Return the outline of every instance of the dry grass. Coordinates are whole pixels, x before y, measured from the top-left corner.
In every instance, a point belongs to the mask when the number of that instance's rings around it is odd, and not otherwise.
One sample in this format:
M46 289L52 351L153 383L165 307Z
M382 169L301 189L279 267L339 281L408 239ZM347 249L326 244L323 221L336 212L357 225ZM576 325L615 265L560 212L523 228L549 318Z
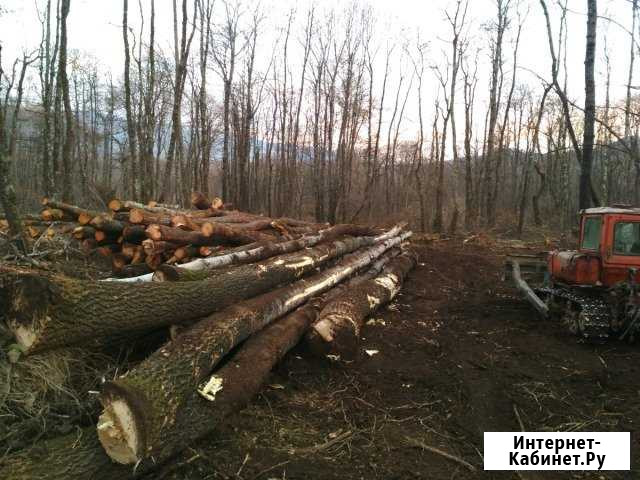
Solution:
M77 349L59 350L19 359L11 358L15 352L16 346L6 342L0 348L0 458L7 453L29 446L40 439L67 433L76 425L88 422L97 414L99 406L97 395L97 390L104 376L113 375L118 362L109 356Z

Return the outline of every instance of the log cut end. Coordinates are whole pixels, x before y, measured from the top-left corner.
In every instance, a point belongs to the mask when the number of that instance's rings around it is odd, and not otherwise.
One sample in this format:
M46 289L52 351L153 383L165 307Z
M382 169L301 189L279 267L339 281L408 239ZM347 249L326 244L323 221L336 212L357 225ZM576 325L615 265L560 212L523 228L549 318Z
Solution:
M83 226L89 224L93 218L89 213L83 212L78 217L78 223Z
M109 457L119 464L135 464L139 459L138 451L139 437L135 424L133 412L123 400L119 399L111 399L98 419L97 430L99 440Z
M138 224L143 222L144 220L144 212L143 210L134 208L130 210L129 215L129 221L134 224Z
M157 241L162 240L163 236L160 228L159 225L154 224L147 226L146 233L148 238Z
M108 208L113 211L117 212L123 209L123 202L122 202L118 199L112 199L108 204Z

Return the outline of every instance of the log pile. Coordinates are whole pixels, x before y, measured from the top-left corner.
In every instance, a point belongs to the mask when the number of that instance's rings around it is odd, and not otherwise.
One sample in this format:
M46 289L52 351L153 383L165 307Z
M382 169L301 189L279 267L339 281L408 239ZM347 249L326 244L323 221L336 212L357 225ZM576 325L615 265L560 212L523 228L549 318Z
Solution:
M176 205L169 205L150 202L146 205L137 202L114 199L108 203L109 211L97 211L46 198L42 200L43 208L39 216L30 216L22 221L28 238L36 239L42 236L69 235L76 239L86 254L97 253L111 259L113 277L130 278L152 273L163 265L179 265L193 260L223 253L229 253L230 249L256 244L271 244L317 233L329 225L283 218L276 219L231 209L232 205L223 203L218 197L210 201L201 192L193 192L191 200L192 208L186 209ZM4 225L0 219L0 231Z
M200 194L193 194L193 209L181 209L177 206L110 201L111 215L45 200L46 216L76 223L70 233L83 242L88 240L108 249L116 272L128 271L131 277L88 281L54 273L0 265L0 300L3 304L5 327L24 359L80 347L98 352L123 346L152 333L164 335L164 341L118 373L107 378L98 393L102 410L95 413L95 424L62 437L47 440L28 452L17 451L0 459L0 479L44 478L127 478L154 469L197 440L211 433L229 414L247 404L267 380L272 367L295 345L304 341L312 352L358 358L360 331L366 317L394 298L416 260L406 244L411 234L400 225L384 230L348 224L329 226L289 219L272 219L233 210L218 199L210 201Z

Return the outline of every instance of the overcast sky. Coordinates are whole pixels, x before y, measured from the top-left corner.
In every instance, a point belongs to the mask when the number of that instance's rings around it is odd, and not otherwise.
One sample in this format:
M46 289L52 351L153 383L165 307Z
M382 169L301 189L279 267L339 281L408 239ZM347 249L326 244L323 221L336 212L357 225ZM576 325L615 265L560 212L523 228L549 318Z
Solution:
M415 38L418 32L422 40L429 42L429 63L443 62L445 51L449 53L450 28L444 17L445 9L452 8L453 0L367 0L378 14L377 42L398 41L402 38ZM68 21L69 48L79 50L96 58L104 71L111 70L117 78L123 69L122 36L121 32L122 0L71 0L71 10ZM5 68L24 50L31 50L37 47L41 34L36 5L44 6L44 0L0 0L7 11L0 19L0 40L3 46ZM540 89L540 83L528 69L548 79L550 67L544 20L538 0L522 0L519 9L526 20L522 34L519 63L522 68L519 74L520 81L529 83L535 88ZM629 36L621 27L601 19L599 25L597 73L599 79L597 95L600 105L604 100L604 36L607 35L612 67L612 99L619 99L624 96L629 57ZM581 103L583 90L586 0L568 0L571 12L568 18L569 44L568 64L570 95ZM262 0L262 4L267 15L261 37L259 58L266 62L286 21L286 15L294 7L303 18L311 0ZM495 0L470 0L468 32L474 47L487 47L487 36L482 26L495 18ZM159 46L167 52L172 50L172 0L156 0L157 22L156 33ZM598 0L599 13L631 29L631 3L627 0ZM488 78L488 52L486 48L480 57L480 69L479 100L485 102ZM437 82L429 75L425 90L425 112L429 113L437 90ZM414 131L417 114L416 96L412 95L407 112L406 135ZM510 76L513 36L509 34L505 50L506 69ZM138 13L138 1L130 0L130 21L135 24ZM316 2L321 8L340 7L344 2L325 0ZM559 10L554 8L552 22L556 33L559 23ZM391 84L396 82L401 70L393 70ZM383 67L376 74L379 80L383 74ZM303 26L304 21L301 17L298 25ZM149 0L141 0L144 6ZM514 14L514 33L516 20Z

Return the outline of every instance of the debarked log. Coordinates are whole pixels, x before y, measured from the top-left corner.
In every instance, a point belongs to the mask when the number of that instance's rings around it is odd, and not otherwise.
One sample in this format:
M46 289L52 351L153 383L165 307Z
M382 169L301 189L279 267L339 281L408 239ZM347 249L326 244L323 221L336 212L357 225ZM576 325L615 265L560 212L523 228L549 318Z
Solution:
M380 275L342 293L327 304L320 313L317 321L307 335L306 340L311 349L317 354L331 354L338 355L343 359L352 359L357 357L361 329L365 319L379 308L392 300L399 291L405 277L415 265L416 261L415 253L407 251L387 263Z
M201 383L223 357L241 342L273 321L291 311L312 297L325 292L369 264L389 249L398 244L410 234L405 233L345 257L335 266L302 280L238 304L200 320L123 376L105 384L101 397L104 409L98 424L98 435L108 455L118 462L126 464L161 462L175 454L186 444L200 435L201 426L186 427L189 423L187 408L197 387L202 395L210 395L215 386ZM310 261L303 257L298 259L301 265Z
M303 252L267 260L261 263L238 266L223 277L215 277L199 282L148 282L131 285L119 282L83 281L57 275L46 276L40 273L19 274L15 281L15 293L6 313L7 323L25 353L32 353L52 348L81 343L88 345L103 345L127 339L155 328L199 318L234 302L261 294L281 284L289 283L329 261L375 241L372 237L357 237L318 246Z

